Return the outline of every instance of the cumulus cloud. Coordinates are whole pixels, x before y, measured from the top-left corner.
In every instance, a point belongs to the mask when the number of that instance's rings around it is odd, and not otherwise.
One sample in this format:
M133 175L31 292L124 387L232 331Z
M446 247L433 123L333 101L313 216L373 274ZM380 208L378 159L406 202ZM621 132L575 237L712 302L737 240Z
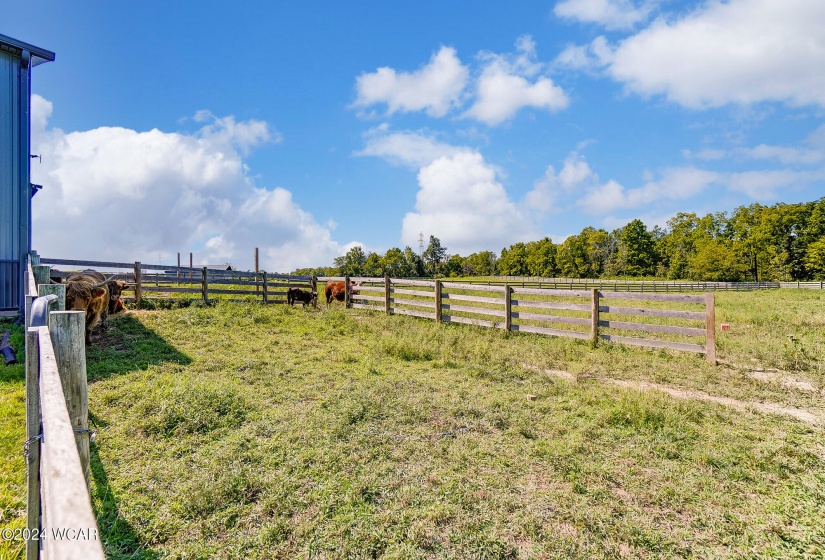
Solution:
M420 189L417 194L414 212L407 213L402 222L402 243L414 246L420 232L438 237L450 251L465 254L535 238L537 233L526 218L509 198L503 185L499 182L496 169L485 161L479 152L470 152L441 157L419 171L418 178Z
M366 136L366 147L354 154L358 156L373 156L383 158L395 165L400 165L418 169L427 165L441 157L471 151L469 148L459 147L442 142L423 132L406 131L400 132L391 132L386 125L382 125L368 132Z
M646 29L620 42L612 52L607 73L632 91L645 96L660 94L681 105L698 109L735 104L749 104L767 101L799 106L810 104L825 106L825 74L810 69L825 67L825 3L820 0L731 0L727 2L714 1L702 3L699 8L682 17L671 19L659 18Z
M562 89L554 84L550 77L540 76L533 79L544 67L537 60L534 41L528 35L519 39L516 44L517 53L511 56L488 53L482 53L483 69L475 84L475 103L462 115L494 126L513 118L520 109L527 107L556 111L566 108L569 103L569 99Z
M426 65L414 72L400 72L388 67L382 67L372 73L364 73L356 78L357 98L353 104L359 108L381 103L386 104L388 114L400 112L424 111L432 117L442 117L454 106L458 105L469 76L469 70L459 62L455 48L442 46L438 53L434 54Z
M585 23L593 23L603 26L608 29L626 29L644 21L648 18L654 7L654 2L647 1L643 2L633 2L629 0L563 0L554 7L555 15L561 18L576 20Z
M170 133L155 129L141 132L115 126L68 133L47 127L53 104L34 94L32 98L32 146L44 159L32 167L33 181L45 187L33 200L33 244L45 256L96 260L157 262L159 252L164 263L174 262L172 254L195 250L197 263L231 263L242 268L251 268L253 247L261 247L263 268L276 272L330 261L341 252L341 246L331 239L329 228L319 225L311 215L295 204L289 191L281 188L270 190L257 187L249 176L241 155L265 142L276 140L279 136L262 121L237 122L231 117L217 118L204 111L195 116L204 126L194 133Z
M561 171L557 173L552 165L547 168L543 177L534 183L534 188L525 195L524 204L528 209L541 213L547 213L552 209L559 195L592 185L598 181L598 177L581 155L575 152L566 158Z
M682 200L690 198L700 193L714 183L719 183L724 179L721 174L691 167L666 169L659 180L649 180L641 187L633 189L628 189L616 181L612 180L589 189L586 195L578 200L577 204L588 214L597 215L607 214L615 210L637 208L661 200Z
M610 62L614 52L604 36L598 36L589 45L568 45L556 58L554 62L556 66L564 67L582 71L594 73L602 71Z

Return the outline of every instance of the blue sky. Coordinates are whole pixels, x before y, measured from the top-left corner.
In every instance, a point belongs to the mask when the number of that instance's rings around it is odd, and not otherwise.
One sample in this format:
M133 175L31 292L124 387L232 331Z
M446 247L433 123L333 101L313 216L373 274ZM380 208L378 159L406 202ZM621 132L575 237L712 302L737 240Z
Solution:
M438 236L450 253L467 254L549 236L557 242L589 225L611 230L639 217L650 226L663 224L678 211L715 212L746 204L809 201L825 195L825 2L818 0L731 0L725 3L652 0L565 0L542 2L234 2L31 2L6 5L0 33L56 52L56 61L33 69L32 151L44 157L33 165L33 181L46 186L34 200L34 248L51 257L174 263L176 253L194 251L197 263L230 262L244 270L252 267L253 248L261 248L261 267L274 272L327 264L357 243L374 252L418 243L418 234Z

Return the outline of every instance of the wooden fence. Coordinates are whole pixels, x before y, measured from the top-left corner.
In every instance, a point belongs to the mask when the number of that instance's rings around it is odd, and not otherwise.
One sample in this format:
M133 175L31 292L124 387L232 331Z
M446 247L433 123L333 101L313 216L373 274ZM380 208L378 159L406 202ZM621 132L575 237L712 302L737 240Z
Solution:
M440 322L456 322L506 330L576 338L590 341L594 345L600 341L692 352L704 354L709 362L716 363L715 329L715 298L713 292L700 295L665 293L647 293L623 291L581 290L524 287L511 285L485 285L438 280L432 281L405 279L356 277L318 277L322 281L361 282L347 298L352 307L379 310L392 314L410 315ZM639 308L638 301L651 302Z
M825 289L825 282L821 281L811 282L700 282L632 280L612 280L569 278L556 278L509 276L492 276L488 277L470 279L461 281L474 284L497 285L509 284L513 286L577 290L594 288L628 292L677 293L695 291L707 292L712 291L749 291L763 289L794 288L807 289Z
M49 285L48 279L38 285L30 257L25 283L26 299L26 442L24 447L27 464L27 527L25 531L27 560L40 558L94 560L104 558L98 527L91 505L89 490L89 450L91 433L88 428L88 414L85 348L85 313L75 311L62 311L60 297L56 300L58 310L48 313L48 326L31 326L33 305L38 296L62 291L65 303L65 287Z
M173 265L149 265L138 262L126 263L43 258L39 261L44 265L57 265L73 268L69 270L50 269L51 276L64 278L81 269L92 268L109 277L127 282L125 301L135 303L139 309L146 297L160 297L165 299L194 296L206 302L213 296L232 301L260 301L266 304L281 304L287 302L287 288L295 287L307 290L316 290L316 280L312 277L249 272L216 270L205 267L180 267Z

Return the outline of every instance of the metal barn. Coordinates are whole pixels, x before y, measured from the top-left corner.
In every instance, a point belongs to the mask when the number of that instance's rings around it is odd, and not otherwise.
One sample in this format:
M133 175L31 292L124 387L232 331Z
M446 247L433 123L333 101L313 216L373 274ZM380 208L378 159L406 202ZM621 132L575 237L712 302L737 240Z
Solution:
M23 282L27 255L31 249L31 200L34 190L30 182L30 87L31 69L35 66L55 59L55 53L0 34L0 316L15 316L24 309Z

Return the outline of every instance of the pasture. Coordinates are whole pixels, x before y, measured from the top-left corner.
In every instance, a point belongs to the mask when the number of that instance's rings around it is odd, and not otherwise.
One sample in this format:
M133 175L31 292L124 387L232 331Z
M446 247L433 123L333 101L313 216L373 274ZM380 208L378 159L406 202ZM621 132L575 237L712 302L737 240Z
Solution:
M591 349L587 342L430 321L332 305L331 311L222 302L158 311L137 311L113 318L88 352L90 415L99 432L92 448L92 497L109 558L575 558L762 557L815 558L825 556L825 339L825 292L798 290L717 293L716 321L732 327L717 334L719 366L712 366L696 355L608 344ZM19 527L24 524L23 411L23 366L0 369L0 411L7 420L0 429L0 526ZM21 547L3 541L0 556L19 556Z

